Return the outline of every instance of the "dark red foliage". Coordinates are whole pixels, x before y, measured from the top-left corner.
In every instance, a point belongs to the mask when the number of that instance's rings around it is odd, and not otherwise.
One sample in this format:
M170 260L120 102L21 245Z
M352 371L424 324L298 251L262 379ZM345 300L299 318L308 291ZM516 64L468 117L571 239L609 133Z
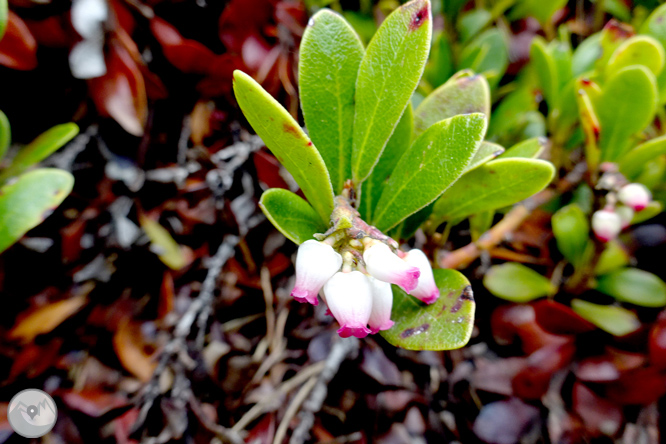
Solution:
M549 333L562 335L579 334L597 330L595 326L578 315L568 306L549 299L542 299L532 304L535 312L536 320L541 327Z

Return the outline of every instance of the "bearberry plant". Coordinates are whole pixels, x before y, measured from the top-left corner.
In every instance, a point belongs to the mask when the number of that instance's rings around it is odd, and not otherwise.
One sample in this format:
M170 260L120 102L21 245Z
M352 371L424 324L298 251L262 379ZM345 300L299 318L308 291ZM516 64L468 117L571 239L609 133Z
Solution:
M399 241L407 239L425 222L435 228L443 222L457 222L476 214L488 215L544 189L555 173L551 163L534 159L543 147L536 139L506 151L498 145L484 141L490 113L490 87L487 78L465 68L421 100L413 98L426 66L432 38L432 14L429 0L413 0L389 14L366 48L350 25L338 14L324 8L312 17L301 42L299 68L300 101L307 134L290 114L253 79L241 71L234 72L234 89L239 105L253 128L298 184L306 200L286 189L267 189L259 202L270 221L288 238L300 245L296 262L296 282L292 294L297 301L318 305L320 296L340 325L339 335L360 337L379 332L390 344L411 349L450 349L464 346L471 336L475 305L469 281L459 272L451 269L433 269L425 251L401 247Z

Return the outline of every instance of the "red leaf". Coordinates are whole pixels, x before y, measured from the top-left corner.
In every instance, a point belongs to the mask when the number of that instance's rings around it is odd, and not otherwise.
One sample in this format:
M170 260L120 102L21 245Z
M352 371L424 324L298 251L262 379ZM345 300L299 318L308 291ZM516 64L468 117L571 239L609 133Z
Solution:
M551 378L555 372L567 366L571 363L575 351L575 347L572 342L561 345L548 345L532 353L527 359L527 366L514 377L512 384L514 394L522 398L533 399L539 399L547 392Z
M622 410L616 405L598 396L583 384L576 382L573 388L573 408L577 414L581 417L589 432L595 436L603 434L612 436L616 434L624 420Z
M66 390L60 393L61 398L66 405L72 409L79 411L89 416L97 418L103 415L112 409L126 405L127 401L126 397L117 393L111 393L104 391L99 388L89 388L81 391L71 390Z
M42 20L24 20L27 26L39 45L48 47L59 48L67 48L71 45L73 41L80 39L72 30L68 19L63 15L50 16Z
M205 96L213 97L226 95L230 93L232 86L232 81L233 71L236 69L246 70L241 58L238 56L230 54L223 54L214 57L208 67L208 73L207 77L200 81L195 89Z
M11 11L8 11L8 20L6 30L4 35L0 41L0 64L16 70L33 70L37 65L37 60L36 56L37 44L35 39L25 23L20 17Z
M226 6L220 17L219 24L220 39L231 52L240 52L243 44L248 34L258 31L261 35L262 27L269 23L273 12L275 2L270 0L231 0Z
M641 404L645 405L654 402L666 394L666 374L658 372L656 368L641 368L623 375L619 380L608 385L606 393L608 399L624 405L629 404Z
M165 56L170 63L180 70L186 73L199 74L205 74L211 72L211 66L216 56L211 50L201 43L197 41L183 38L176 28L160 18L156 17L151 20L150 25L151 31L162 47Z
M518 337L521 341L524 353L531 353L547 345L561 345L571 340L565 336L555 335L549 333L543 330L536 321L535 311L533 305L517 304L515 305L506 305L498 307L493 313L491 317L491 327L495 340L501 345L511 344Z
M666 322L658 322L651 330L649 341L649 353L651 364L661 370L666 370Z
M104 76L88 80L91 94L94 102L100 114L111 117L115 120L129 133L136 136L142 136L144 127L147 117L147 101L145 85L139 69L129 53L121 44L112 39L109 46L109 51L106 57L107 72Z
M644 355L614 350L609 348L606 355L590 357L579 362L574 372L579 379L583 381L596 382L609 382L618 380L623 374L629 371L634 370L642 366L646 360Z
M550 333L557 334L579 334L595 330L596 326L581 317L566 305L550 300L544 299L533 304L534 309L537 322L543 329Z

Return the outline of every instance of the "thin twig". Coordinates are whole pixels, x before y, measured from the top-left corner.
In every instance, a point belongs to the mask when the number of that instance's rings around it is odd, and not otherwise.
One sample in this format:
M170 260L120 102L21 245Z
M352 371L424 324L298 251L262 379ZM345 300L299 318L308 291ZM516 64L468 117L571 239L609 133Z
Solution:
M325 362L325 367L318 377L317 382L312 391L308 399L303 403L303 407L298 415L299 423L292 433L289 444L302 444L309 438L309 432L314 424L315 414L321 410L328 391L328 384L338 371L341 363L359 349L359 341L355 338L340 339L334 344Z
M570 190L580 182L587 169L586 162L581 162L565 177L560 181L554 189L546 189L517 205L497 224L491 229L482 235L476 243L472 243L442 256L438 261L440 268L447 268L460 269L468 267L471 263L479 257L482 251L493 248L502 242L526 220L533 210L548 202L557 196Z
M288 430L289 424L298 411L301 406L314 387L317 382L317 377L313 376L303 385L288 407L279 425L273 440L273 444L281 444Z

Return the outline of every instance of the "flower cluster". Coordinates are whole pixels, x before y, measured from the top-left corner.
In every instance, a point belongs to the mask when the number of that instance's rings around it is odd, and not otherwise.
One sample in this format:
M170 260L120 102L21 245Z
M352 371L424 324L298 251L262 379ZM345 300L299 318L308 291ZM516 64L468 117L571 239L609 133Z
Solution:
M393 298L391 284L397 285L410 294L427 304L433 303L439 296L439 290L435 283L430 262L421 250L413 249L406 253L388 245L386 241L367 236L360 239L336 236L330 236L322 241L308 240L299 247L296 262L296 283L291 295L299 302L318 304L318 294L325 301L330 312L341 326L338 332L341 337L354 336L360 338L391 328L393 324L391 317Z
M607 197L608 203L605 208L597 211L593 214L591 223L593 231L596 237L603 242L607 242L616 238L622 230L626 228L630 225L635 213L641 211L647 207L651 200L651 193L644 185L637 183L630 183L621 187L615 192L610 193Z

